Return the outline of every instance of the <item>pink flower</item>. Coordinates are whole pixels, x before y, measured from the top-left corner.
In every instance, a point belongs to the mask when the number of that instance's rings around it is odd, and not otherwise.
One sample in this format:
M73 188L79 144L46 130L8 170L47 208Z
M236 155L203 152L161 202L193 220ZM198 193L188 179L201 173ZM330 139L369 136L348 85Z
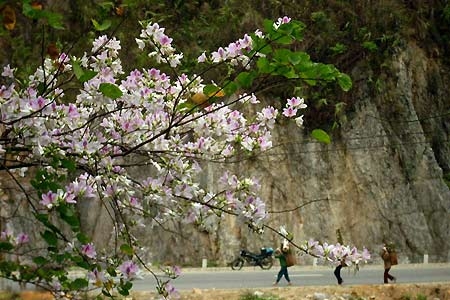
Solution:
M75 118L80 116L80 115L76 106L72 103L67 107L67 112L69 117L71 118Z
M66 203L73 204L77 203L76 197L75 195L71 193L67 193L65 196L65 199Z
M197 59L197 60L199 63L203 63L207 61L207 58L205 52L203 52Z
M102 271L98 271L98 269L94 269L94 270L88 273L88 279L92 282L98 287L100 287L104 281L105 283L106 281L106 277L104 272Z
M306 108L306 104L304 104L304 99L302 98L297 97L293 97L287 100L287 106L302 108Z
M3 72L0 74L5 77L14 78L14 73L13 75L14 69L11 68L9 64L7 65L3 68Z
M362 253L362 258L365 262L366 261L371 259L371 255L367 248L364 247Z
M142 209L142 205L140 199L136 197L130 197L130 205L133 207L140 209Z
M24 244L29 242L29 237L28 235L24 233L20 233L16 238L16 243L19 245Z
M159 42L161 45L162 46L170 46L171 42L172 42L172 38L169 38L167 35L163 34L159 37Z
M225 50L221 47L217 50L217 51L212 53L212 58L213 62L217 63L222 61L225 60L226 60L227 54Z
M260 147L262 151L266 150L272 147L272 144L270 132L266 132L266 134L262 136L260 136L257 140Z
M281 18L278 18L277 22L273 25L275 29L277 29L281 26L280 25L288 23L291 21L291 18L290 18L286 16L285 16Z
M181 274L181 268L178 266L173 266L172 269L173 274L176 276L180 276Z
M123 275L125 278L130 279L131 279L138 275L139 269L139 268L133 261L129 260L124 262L119 266L119 270Z
M30 101L30 107L34 110L38 110L42 109L45 105L46 104L46 100L43 97L39 96L39 97Z
M91 243L80 246L82 247L81 248L81 253L85 255L90 258L95 259L97 254L94 245Z
M45 194L42 194L41 198L43 199L38 203L50 209L53 207L56 202L57 198L57 194L51 191L50 191Z
M278 111L274 108L272 106L268 106L270 107L263 108L260 116L261 117L266 120L275 119L278 113Z
M169 282L167 282L164 287L170 298L175 299L181 298L179 293L173 285Z
M302 126L304 122L303 117L303 115L300 116L296 118L295 117L295 121L297 125L297 126L301 127Z
M298 110L292 107L288 107L283 109L283 115L287 117L294 117L296 115L297 111Z

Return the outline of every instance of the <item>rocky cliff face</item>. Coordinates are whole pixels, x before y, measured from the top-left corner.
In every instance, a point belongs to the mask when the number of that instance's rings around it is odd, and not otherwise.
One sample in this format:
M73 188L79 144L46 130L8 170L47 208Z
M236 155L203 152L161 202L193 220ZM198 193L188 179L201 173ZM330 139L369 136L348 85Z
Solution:
M340 228L345 243L367 247L376 254L384 240L395 243L403 261L421 262L424 254L429 254L430 261L441 262L450 260L450 191L443 179L443 174L450 171L450 135L448 75L435 59L427 57L425 51L414 44L409 44L392 59L391 76L385 77L384 88L377 92L370 90L368 74L362 66L355 66L353 73L355 84L355 106L346 123L333 137L333 142L329 145L320 144L310 139L304 131L291 124L285 124L277 130L274 149L236 167L237 171L259 176L263 187L262 196L267 202L271 217L268 223L275 228L284 224L294 233L296 242L311 238L336 243L336 229ZM185 240L179 238L163 244L170 245L165 252L155 255L163 259L189 257L188 264L196 260L199 265L199 257L204 257L222 264L227 262L241 247L257 250L261 246L276 247L279 242L274 234L267 232L259 237L234 221L228 219L221 222L214 232L200 234L193 241L188 228L180 228L193 242L186 247ZM207 179L212 186L219 174L210 173ZM310 258L304 257L302 261L309 264ZM154 235L158 241L163 236ZM199 251L200 256L196 255L192 251Z
M274 211L292 210L285 221L297 237L307 239L311 237L336 243L336 229L340 227L345 242L367 247L375 252L383 240L392 241L409 261L419 261L425 252L436 261L445 261L449 260L450 212L450 192L442 177L449 169L449 129L447 76L432 59L427 58L424 51L411 43L394 57L391 77L386 78L385 89L375 95L367 86L367 74L356 67L353 75L357 88L355 110L348 118L348 122L333 139L333 143L327 146L315 143L305 138L303 132L289 127L279 132L278 141L283 144L277 151L260 162L266 169L258 173L264 176L265 195ZM283 223L281 215L275 221Z

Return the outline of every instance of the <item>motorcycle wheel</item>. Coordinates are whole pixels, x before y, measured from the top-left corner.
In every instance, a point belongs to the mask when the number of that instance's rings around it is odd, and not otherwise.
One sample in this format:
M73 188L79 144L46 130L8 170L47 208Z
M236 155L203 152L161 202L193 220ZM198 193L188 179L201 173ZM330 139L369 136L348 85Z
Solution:
M273 258L271 257L267 257L263 259L262 259L260 267L265 270L266 270L270 269L273 265Z
M242 269L243 265L244 265L244 261L243 259L239 257L232 261L231 266L232 269L234 270L238 270Z

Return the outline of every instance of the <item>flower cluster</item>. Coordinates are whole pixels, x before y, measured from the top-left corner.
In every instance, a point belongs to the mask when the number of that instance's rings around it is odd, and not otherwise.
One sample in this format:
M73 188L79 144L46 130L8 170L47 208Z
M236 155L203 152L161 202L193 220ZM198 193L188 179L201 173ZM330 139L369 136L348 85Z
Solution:
M209 58L204 51L196 60L200 63L209 62L216 63L220 63L225 61L229 61L231 65L236 66L240 64L248 68L250 59L246 54L250 52L253 48L253 44L252 39L249 35L245 34L243 38L231 43L225 48L219 47L217 51L212 52Z
M304 243L300 248L307 253L319 258L324 261L330 263L334 265L338 265L342 263L348 266L356 266L362 263L365 263L371 259L371 255L367 248L363 247L362 251L358 251L357 247L351 246L338 244L332 244L324 243L322 244L317 241L310 239Z
M286 105L286 106L283 111L283 115L287 117L296 117L295 120L298 126L302 126L303 124L303 115L302 115L298 117L295 116L297 116L298 109L304 109L308 106L304 103L304 99L299 97L293 97L289 99L288 98Z
M12 244L16 247L29 243L30 240L28 234L22 232L20 233L16 236L14 236L11 230L0 231L0 241L4 242L8 242Z
M147 24L141 23L146 27L141 31L140 38L136 38L139 49L143 50L146 44L150 44L150 48L151 47L157 48L149 53L149 57L154 57L158 63L168 63L172 67L177 67L180 63L181 59L183 58L183 54L179 53L176 53L176 49L171 45L173 39L169 37L165 34L165 28L160 27L157 23L148 22Z

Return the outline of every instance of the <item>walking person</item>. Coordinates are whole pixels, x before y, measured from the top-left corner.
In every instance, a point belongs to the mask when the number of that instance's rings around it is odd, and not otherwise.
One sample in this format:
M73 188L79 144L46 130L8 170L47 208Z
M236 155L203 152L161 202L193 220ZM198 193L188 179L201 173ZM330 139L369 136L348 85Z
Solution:
M345 262L345 257L348 255L345 255L340 261L340 262L336 267L334 271L334 274L337 280L338 284L338 285L342 285L343 281L342 277L341 276L341 270L342 268L347 266ZM337 239L338 244L337 245L339 249L342 244L343 246L343 239L340 228L339 227L336 231Z
M397 258L396 253L385 245L382 249L382 251L381 256L384 262L384 282L385 284L389 283L389 280L395 282L396 278L389 273L390 270L392 266L393 265L397 264Z
M343 280L340 274L341 270L344 266L346 266L345 262L343 260L339 263L338 267L337 265L334 271L334 274L338 282L338 285L342 285L343 281Z
M280 267L280 269L277 275L277 278L274 284L272 285L277 286L279 282L283 276L287 281L289 286L290 285L292 284L290 279L289 277L287 259L287 255L288 255L287 251L283 251L278 248L277 248L274 253L275 257L279 259Z

